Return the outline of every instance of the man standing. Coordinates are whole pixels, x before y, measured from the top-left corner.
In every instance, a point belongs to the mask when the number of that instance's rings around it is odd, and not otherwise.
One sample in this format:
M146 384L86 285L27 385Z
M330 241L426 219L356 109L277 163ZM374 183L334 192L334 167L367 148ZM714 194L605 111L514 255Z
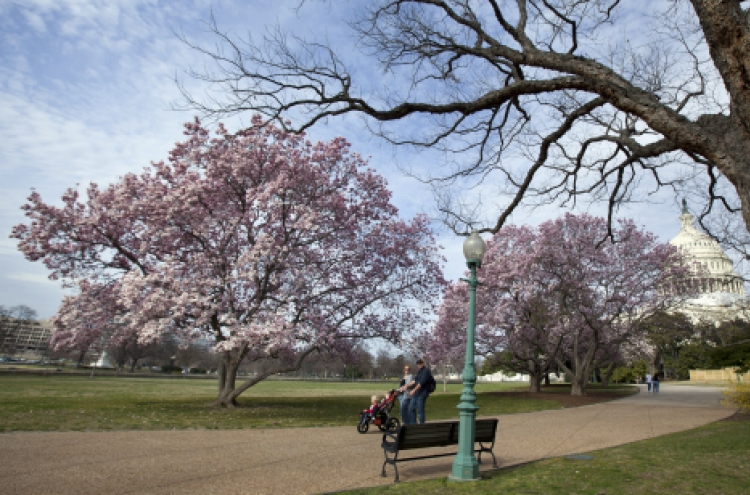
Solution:
M415 385L410 394L412 398L412 408L414 411L414 415L412 418L416 419L418 423L423 424L425 423L425 404L428 394L428 384L433 380L432 375L422 359L417 360L418 371L414 379Z
M647 373L646 376L647 392L651 392L652 386L652 375L649 373Z

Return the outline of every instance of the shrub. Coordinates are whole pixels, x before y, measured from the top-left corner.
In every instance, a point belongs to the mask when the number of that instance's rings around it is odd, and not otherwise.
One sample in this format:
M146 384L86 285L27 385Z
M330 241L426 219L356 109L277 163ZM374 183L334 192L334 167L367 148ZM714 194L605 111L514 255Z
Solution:
M624 366L616 368L611 376L610 381L617 383L637 383L639 378L645 378L645 376L648 371L647 365L644 360L639 360L628 366Z
M161 368L162 372L170 374L170 373L181 372L182 368L178 366L170 365L162 365Z
M750 383L746 382L741 382L737 383L730 383L723 392L725 398L721 403L729 407L737 407L745 412L750 413Z

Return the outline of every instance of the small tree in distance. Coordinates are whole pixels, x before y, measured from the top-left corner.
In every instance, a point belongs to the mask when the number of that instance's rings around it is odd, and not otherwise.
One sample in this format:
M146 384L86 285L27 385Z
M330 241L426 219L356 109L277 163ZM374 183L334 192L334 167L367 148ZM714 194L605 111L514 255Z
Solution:
M646 339L638 322L683 296L668 288L683 287L688 271L675 247L657 242L654 235L640 231L631 221L622 221L614 232L618 243L600 242L608 228L606 219L584 215L567 215L556 220L545 222L537 228L506 226L488 242L488 250L480 270L481 287L477 299L477 319L476 346L478 354L494 357L500 361L492 363L510 370L530 374L530 391L539 391L542 376L554 365L572 377L572 395L586 394L586 384L594 368L616 361L620 348L645 347ZM455 351L456 346L465 347L464 334L468 298L464 284L451 287L447 290L431 346L434 357Z
M66 297L53 321L59 347L96 339L102 331L116 339L134 332L142 345L171 335L184 342L207 338L220 356L217 405L233 406L241 393L272 374L297 370L307 354L321 350L347 353L362 339L382 338L396 343L406 331L419 328L444 284L436 248L426 217L418 216L410 221L399 220L384 179L369 169L343 138L313 145L302 135L289 134L255 116L249 129L233 135L220 125L214 138L198 121L186 125L187 141L177 144L167 163L154 163L139 175L129 174L104 189L92 183L84 201L73 188L64 194L62 208L47 204L35 191L23 207L30 221L15 227L12 236L19 239L19 248L30 261L40 260L52 271L50 277L78 290L76 295ZM275 365L237 385L237 372L242 361L271 358Z

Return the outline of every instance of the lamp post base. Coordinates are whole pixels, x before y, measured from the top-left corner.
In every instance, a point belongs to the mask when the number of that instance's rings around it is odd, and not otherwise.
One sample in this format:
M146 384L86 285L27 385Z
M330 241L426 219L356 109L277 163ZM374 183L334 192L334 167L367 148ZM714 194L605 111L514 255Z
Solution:
M470 482L479 481L481 478L477 476L476 478L462 478L456 477L452 474L448 476L447 480L450 482Z
M477 481L480 479L478 462L473 455L468 457L458 454L453 464L451 473L448 478L448 481L462 482L469 481Z
M476 377L473 366L467 364L463 375L465 388L461 397L461 403L457 406L460 418L458 435L459 443L458 452L454 460L449 480L456 481L474 481L479 479L479 465L474 452L476 417L476 412L479 408L475 405L476 397L473 388Z

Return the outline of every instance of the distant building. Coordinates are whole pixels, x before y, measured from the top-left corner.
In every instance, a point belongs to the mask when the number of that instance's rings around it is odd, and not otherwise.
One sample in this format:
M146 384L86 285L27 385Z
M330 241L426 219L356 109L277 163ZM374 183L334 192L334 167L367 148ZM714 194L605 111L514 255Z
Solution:
M2 347L1 352L22 357L42 356L47 350L51 335L51 326L48 320L20 320L4 317L0 317L1 323L7 332L2 343Z
M699 295L686 301L673 310L683 313L695 322L700 321L718 323L738 318L747 319L746 313L750 306L746 296L742 277L733 271L733 261L725 254L719 244L713 238L695 228L694 217L688 211L686 203L683 199L683 208L680 220L682 227L679 233L669 243L681 249L691 262L702 266L703 272L693 278L694 287L698 288Z

